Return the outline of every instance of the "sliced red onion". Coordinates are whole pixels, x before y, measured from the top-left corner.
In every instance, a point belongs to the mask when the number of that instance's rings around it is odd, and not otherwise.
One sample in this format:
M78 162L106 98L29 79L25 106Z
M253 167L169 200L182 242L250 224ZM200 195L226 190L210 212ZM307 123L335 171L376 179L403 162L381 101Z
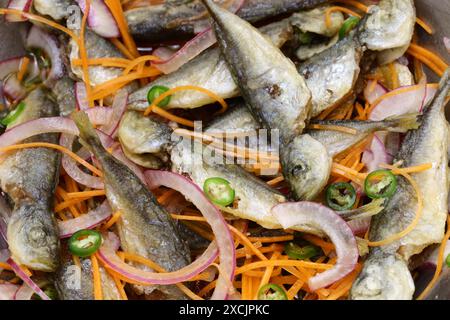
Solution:
M372 104L379 98L388 92L388 90L376 81L376 84L374 84L375 80L370 80L364 90L364 96L367 102L371 103Z
M380 138L375 134L371 144L370 149L365 151L363 154L362 161L366 166L369 172L375 171L380 168L380 164L390 164L392 160L392 157L388 155L384 144Z
M16 293L19 289L20 288L18 285L7 283L2 283L4 284L0 284L0 300L14 300Z
M48 75L48 77L44 82L45 85L51 85L53 81L58 79L62 77L64 72L63 60L61 54L58 41L54 36L43 30L39 26L33 25L30 30L26 42L26 48L38 48L44 51L51 62L51 69Z
M73 219L58 222L60 238L67 238L71 236L76 232L80 230L87 229L92 229L101 224L111 216L112 212L111 207L106 199L101 205L85 214Z
M9 258L7 262L11 267L17 276L24 281L24 283L30 287L33 291L35 293L40 296L42 300L51 300L34 282L20 267L12 258Z
M109 8L103 0L90 0L89 15L87 21L90 28L96 33L102 37L107 38L115 38L120 37L120 33L119 28ZM85 13L86 7L86 0L76 0L81 9L83 13Z
M32 0L9 0L7 7L8 9L12 9L19 10L25 12L29 12L30 8L31 8ZM28 19L20 15L12 14L7 14L5 17L6 21L11 22L18 22L27 21Z
M104 189L104 184L101 178L89 174L80 169L77 164L75 160L68 156L64 154L62 158L62 165L66 173L73 179L77 182L88 187L95 189ZM62 134L60 138L60 145L72 151L72 146L76 136L66 134Z
M128 94L127 90L120 90L115 96L113 101L112 110L112 114L109 123L102 127L102 131L113 138L116 136L120 122L127 108Z
M306 201L305 202L287 203L283 203L275 206L272 210L273 215L278 219L283 228L288 229L297 225L304 225L313 226L323 231L331 240L335 246L337 257L336 265L331 269L321 273L309 279L308 284L309 288L313 291L330 285L341 279L354 270L359 256L357 244L352 231L346 222L332 210L320 204Z
M63 117L51 117L47 118L42 118L26 122L18 125L8 130L0 136L0 148L13 145L30 137L44 133L64 133L72 135L78 135L79 133L78 129L75 124L71 119ZM110 108L99 108L92 108L85 111L88 115L92 123L96 125L105 125L107 122L110 115Z
M359 235L363 234L369 230L371 219L371 217L366 217L368 218L365 218L353 220L348 221L347 223L352 231L354 235Z
M76 105L77 110L84 110L89 109L89 105L87 99L87 93L85 84L82 82L76 82L74 86L75 97Z
M18 71L22 60L23 56L19 57L16 57L1 61L0 64L0 80L4 79L9 75Z
M166 273L155 273L139 269L126 263L119 258L114 250L116 245L111 242L109 238L104 238L103 244L98 251L98 257L105 263L108 268L130 280L145 284L152 285L158 284L161 285L167 285L174 284L186 281L197 275L206 269L217 257L217 248L215 242L212 242L202 255L191 264L177 271Z
M446 37L444 37L443 40L446 50L447 48L448 53L450 53L450 38Z
M183 47L170 57L163 60L153 62L154 66L161 71L166 74L173 72L189 61L194 58L202 52L216 43L216 38L213 29L209 28L195 36L193 39L186 43ZM157 49L154 53L154 55L163 58L159 55L165 56L166 51L161 55L161 50Z
M29 287L26 283L23 283L16 292L13 298L13 300L31 300L32 297L34 293L34 290Z
M178 191L191 201L202 213L212 228L219 250L220 263L223 271L218 278L215 290L212 296L212 299L222 300L227 298L228 294L234 290L229 287L234 278L235 264L235 250L234 241L227 224L219 210L206 198L202 190L195 184L184 176L174 173L166 171L152 170L147 170L145 174L149 188L153 189L160 186L164 186Z
M26 88L25 88L17 78L17 74L12 74L9 76L4 80L3 89L5 96L6 96L14 101L18 101L22 99L26 96L27 92Z
M426 105L432 98L436 92L435 86L431 85L418 84L411 86L398 88L390 92L391 93L401 90L400 93L389 97L383 100L377 105L369 116L369 120L380 121L390 117L404 115L410 113L416 113L421 111L424 105ZM407 87L411 90L404 91Z

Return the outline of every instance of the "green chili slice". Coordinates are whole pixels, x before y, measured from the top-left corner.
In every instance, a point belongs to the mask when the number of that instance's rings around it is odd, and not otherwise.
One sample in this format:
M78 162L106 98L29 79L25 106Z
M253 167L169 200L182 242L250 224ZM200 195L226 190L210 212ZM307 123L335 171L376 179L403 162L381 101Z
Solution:
M71 236L68 243L70 252L75 255L81 257L86 257L90 256L98 250L101 245L102 241L102 236L98 231L92 230L80 230Z
M1 120L0 121L1 124L5 126L7 126L12 123L22 114L26 107L26 103L22 102L18 104L16 108L9 113L6 117Z
M450 254L448 254L446 258L446 263L447 267L449 267L450 269Z
M364 185L364 189L367 196L373 199L386 198L391 198L396 191L397 187L397 179L391 171L387 170L378 170L369 174L365 180Z
M329 186L326 191L326 201L328 206L334 210L339 211L347 210L352 208L356 201L356 192L353 186L349 183L342 182L340 183L336 183Z
M210 178L205 181L203 188L204 192L209 199L213 202L219 205L223 206L227 206L233 203L235 198L235 190L231 188L230 183L226 180L222 178L218 177L213 177L215 178Z
M285 245L285 249L284 250L285 252L290 258L300 260L304 260L312 258L318 255L320 252L319 248L315 246L311 245L307 245L303 247L301 247L296 244L292 242L290 242Z
M164 86L156 85L151 88L148 92L147 99L149 104L152 104L159 96L168 91L169 91L169 88ZM171 96L168 96L158 103L158 107L165 107L169 104L171 100Z
M283 288L282 288L278 285L269 283L261 287L258 292L258 299L261 300L287 300L287 296L286 293Z
M342 40L351 30L355 28L360 21L361 20L357 17L352 16L347 19L344 22L342 26L339 31L339 40Z

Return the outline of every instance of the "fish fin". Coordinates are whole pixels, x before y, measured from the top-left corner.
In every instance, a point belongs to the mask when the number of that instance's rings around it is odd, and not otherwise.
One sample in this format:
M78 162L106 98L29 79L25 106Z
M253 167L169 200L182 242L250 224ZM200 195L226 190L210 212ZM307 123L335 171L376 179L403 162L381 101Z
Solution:
M107 153L102 144L100 139L88 117L86 113L82 111L71 113L71 117L77 126L80 132L80 137L82 141L81 142L99 159L103 154Z
M408 131L409 130L418 129L420 126L420 117L419 113L409 113L409 114L398 116L393 116L386 119L385 119L387 127L387 130L391 132L399 132L403 133Z
M338 212L340 216L346 219L351 220L361 219L371 217L381 212L384 208L385 203L385 199L376 199L363 206L356 209Z

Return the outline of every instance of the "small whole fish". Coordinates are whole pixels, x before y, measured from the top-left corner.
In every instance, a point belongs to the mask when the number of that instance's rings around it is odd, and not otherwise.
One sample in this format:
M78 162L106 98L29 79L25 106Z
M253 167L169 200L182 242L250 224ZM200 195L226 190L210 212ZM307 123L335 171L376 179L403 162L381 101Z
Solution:
M103 168L106 196L113 210L122 213L117 225L122 248L127 251L146 257L157 263L166 270L171 271L179 270L190 263L190 253L187 245L180 236L175 223L166 210L159 205L156 199L146 186L129 168L109 154L102 145L86 114L81 111L72 115L80 131L80 137L95 156ZM182 298L183 294L177 289L172 286L157 286L158 290L166 294L168 299ZM151 293L156 287L148 287L134 286L139 293Z
M212 91L216 94L225 99L235 97L239 95L239 89L232 76L227 65L220 52L219 48L210 48L192 60L188 62L178 70L169 74L162 76L149 84L131 94L129 98L129 108L135 110L142 111L148 107L147 94L151 87L158 85L162 85L171 88L187 85L199 86ZM169 104L165 107L169 109L175 108L190 109L196 108L216 102L216 101L203 93L192 91L185 91L173 94ZM280 47L293 37L293 30L289 18L281 21L270 24L260 29L264 34L270 38L274 45Z
M372 248L369 256L359 276L352 286L350 298L355 299L411 299L414 292L414 283L408 268L408 262L412 255L418 254L429 245L441 242L443 238L448 209L447 197L448 193L448 158L447 151L448 127L444 112L444 108L449 97L450 87L450 69L448 69L441 80L439 89L434 98L426 107L420 128L409 131L396 157L396 161L402 160L404 166L408 167L427 163L432 163L432 168L422 172L410 174L417 183L423 198L423 208L422 215L417 226L408 234L399 240L384 246ZM383 211L372 219L369 237L370 241L380 241L400 232L410 225L417 213L417 197L413 188L404 177L399 176L397 191L390 200Z
M59 238L58 229L53 211L53 196L59 178L60 156L57 151L46 148L29 148L14 152L7 156L0 165L0 181L2 190L9 196L14 203L13 212L8 223L7 234L9 248L13 258L17 263L25 265L35 270L50 272L55 271L59 263L60 254L59 249ZM7 127L10 128L19 124L38 118L54 116L58 114L58 108L48 97L44 89L39 87L31 92L23 102L27 106L16 121ZM25 140L24 143L31 142L46 142L58 144L58 134L43 134Z
M191 38L198 32L198 24L204 27L204 20L206 17L206 10L200 0L176 1L166 1L162 4L156 5L152 5L130 9L125 12L125 16L131 33L136 40L152 43ZM328 1L325 0L273 0L269 2L262 0L247 0L239 10L237 14L242 18L253 23L269 18L302 10L309 9Z
M72 256L67 249L67 247L63 248L62 261L60 266L54 275L54 285L58 293L59 300L94 300L94 288L93 281L92 264L90 258L79 258L80 266L75 263ZM104 268L99 266L102 292L104 300L120 300L121 298L114 281L109 275Z

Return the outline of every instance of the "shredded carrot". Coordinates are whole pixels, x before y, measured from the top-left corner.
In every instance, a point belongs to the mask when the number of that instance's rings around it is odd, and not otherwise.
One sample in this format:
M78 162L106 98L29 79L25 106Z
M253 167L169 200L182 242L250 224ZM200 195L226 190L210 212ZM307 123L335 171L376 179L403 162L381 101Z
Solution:
M191 90L197 91L205 94L221 104L222 108L220 112L225 112L228 108L227 104L223 98L219 96L215 93L207 89L197 86L187 85L185 86L181 86L173 88L165 92L159 96L153 101L152 105L147 108L144 113L145 116L149 115L152 111L155 112L155 106L157 109L157 105L166 98L176 93L177 92Z
M407 53L409 54L424 64L429 68L435 73L439 76L442 77L442 76L445 71L440 68L432 61L427 57L413 50L409 49L408 49Z
M419 53L426 57L438 66L439 68L444 70L448 68L448 64L444 61L438 55L427 49L416 44L412 43L409 48L410 49Z
M263 286L269 283L270 278L273 276L274 266L268 266L265 271L259 284L258 289L258 290ZM274 252L271 257L270 260L270 261L277 260L281 254L280 252ZM255 299L257 299L257 296L255 296Z
M105 4L109 7L117 23L123 40L127 48L133 56L135 58L140 56L133 38L129 32L128 25L125 18L123 11L122 6L118 0L105 0Z
M129 83L133 81L138 79L151 77L161 74L158 70L154 68L148 68L141 72L135 72L125 75L120 76L105 82L97 86L93 89L91 98L94 100L100 99L116 93L116 91L127 85Z
M424 29L427 33L431 35L431 34L435 33L434 32L431 26L428 25L425 21L420 18L417 17L416 19L416 23Z
M294 237L293 235L285 235L283 236L265 237L251 237L247 238L252 242L269 243L283 242L287 241L291 241L295 238Z
M393 174L399 174L403 173L407 174L414 173L422 172L428 170L432 168L432 164L430 163L427 163L416 166L402 168L398 168L394 166L382 164L381 163L380 167L388 169L391 169Z
M321 247L323 251L327 254L335 249L334 244L327 242L320 238L320 237L308 234L306 234L302 235L302 237L309 242L317 246Z
M3 269L7 270L12 271L12 267L8 264L3 262L0 262L0 268Z
M111 43L128 59L132 60L136 58L135 57L127 48L124 44L120 42L120 40L116 38L112 38L111 40L110 38Z
M68 198L72 199L77 198L84 198L88 197L89 198L98 196L102 196L106 195L106 194L105 190L90 190L92 191L87 191L77 192L67 193Z
M267 260L267 256L266 258L245 235L233 226L229 225L229 229L240 239L241 239L241 243L255 253L256 256L262 260Z
M397 89L399 86L399 81L398 74L395 65L395 63L393 62L388 65L388 66L391 76L392 87L393 89Z
M88 199L90 198L88 197L84 198L81 198L73 199L62 202L58 204L54 207L54 211L57 213L67 208L75 205Z
M438 280L442 270L445 257L444 256L445 251L448 240L449 242L450 234L450 217L448 217L447 220L447 231L442 242L441 243L439 248L437 264L436 265L436 269L432 279L425 289L420 294L417 299L422 301L425 297L434 286Z
M97 258L95 254L91 256L91 260L93 277L94 295L94 299L97 300L103 300L103 295L101 283L101 279L99 266Z
M56 189L56 195L60 196L64 201L67 201L69 198L66 191L60 186L57 186ZM76 217L80 216L80 214L77 208L73 205L69 205L68 207L71 213L74 217ZM63 220L67 220L65 219L64 218L64 214L62 217Z
M284 177L282 176L278 176L280 177L277 177L267 182L268 185L271 186L277 185L279 183L283 181L284 181Z
M113 274L112 274L108 272L110 274L114 281L121 298L121 300L128 300L127 294L126 293L124 289L124 286L120 279Z
M21 62L18 74L17 73L17 78L20 83L23 79L27 71L30 60L28 57L24 57Z
M305 283L303 280L299 279L291 286L291 287L287 292L288 301L289 300L293 300L297 294L301 289L304 285Z
M336 131L354 135L355 135L359 132L355 129L346 127L345 126L331 125L311 124L313 125L308 126L308 129L321 130L325 130Z
M129 64L123 72L124 75L126 75L130 73L132 69L139 65L145 65L145 62L150 61L156 61L161 60L157 57L152 55L144 55L146 56L141 56L135 59L129 63Z
M299 260L268 260L264 261L254 262L241 267L236 270L235 275L243 274L244 272L255 269L271 266L288 267L290 266L294 267L299 266L312 269L323 270L327 270L333 267L333 265Z
M348 179L353 181L359 184L359 185L363 185L365 179L367 175L368 174L362 173L335 162L334 163L333 161L331 174L333 175L337 175Z
M113 226L119 219L121 217L122 213L121 211L118 211L113 214L113 215L108 221L102 228L102 230L107 230Z
M176 191L172 189L165 191L162 195L157 198L157 202L164 205L166 201L176 193Z
M383 240L377 241L369 241L368 246L374 247L387 245L404 237L414 230L418 224L422 216L423 212L423 198L422 193L419 188L415 180L408 174L403 172L398 173L407 179L414 189L416 193L417 197L417 212L415 217L408 227L402 231L387 238Z
M56 144L41 142L33 142L35 143L30 143L18 144L0 148L0 152L7 152L15 150L23 149L28 148L38 148L42 147L55 149L64 153L72 158L91 171L99 176L103 176L102 172L98 169L90 164L79 156L68 149Z
M128 67L131 61L131 60L121 58L111 57L109 58L92 58L88 59L88 65L92 66L93 65L100 65L106 67L113 67L124 68ZM82 62L81 59L71 59L71 64L75 66L82 66Z
M78 38L72 31L62 25L50 20L34 14L19 10L12 9L8 9L0 8L0 15L10 14L13 15L20 15L28 19L36 21L45 24L61 31L65 33L75 40L79 39Z
M149 267L154 270L158 272L167 272L167 271L156 263L148 259L138 255L128 252L123 252L123 257L124 255L125 260L127 260L140 263ZM194 293L184 285L180 283L177 283L176 286L178 287L189 297L194 300L203 300L202 298Z
M331 17L331 13L336 11L340 11L349 15L361 18L361 15L347 8L339 6L332 6L326 10L325 17L325 21L327 28L330 28L332 25Z

